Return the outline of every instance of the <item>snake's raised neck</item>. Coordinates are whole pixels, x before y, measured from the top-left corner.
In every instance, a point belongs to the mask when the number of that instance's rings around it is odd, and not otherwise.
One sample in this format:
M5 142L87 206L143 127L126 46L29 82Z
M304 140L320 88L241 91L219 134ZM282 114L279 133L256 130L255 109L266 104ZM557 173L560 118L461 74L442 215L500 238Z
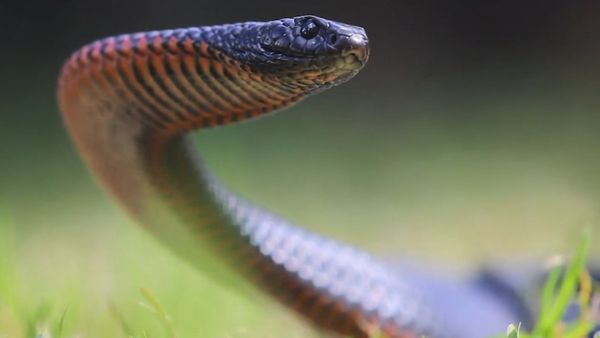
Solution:
M436 331L432 315L418 293L384 266L365 254L350 247L303 230L228 191L204 166L187 131L232 123L288 107L304 97L348 80L364 66L368 57L368 42L364 29L311 16L305 16L266 22L256 22L131 34L107 38L82 47L65 63L60 80L59 98L66 125L87 163L103 184L136 219L159 238L212 276L241 274L244 278L226 276L226 281L248 280L319 327L348 336L369 337L376 331L384 331L389 337L452 336L451 332Z

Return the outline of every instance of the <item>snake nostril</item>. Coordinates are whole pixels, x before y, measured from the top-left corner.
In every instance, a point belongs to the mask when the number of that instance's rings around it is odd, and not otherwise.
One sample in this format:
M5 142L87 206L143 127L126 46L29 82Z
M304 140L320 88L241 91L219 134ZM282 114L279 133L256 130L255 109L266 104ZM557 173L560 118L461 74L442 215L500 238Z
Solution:
M351 46L360 48L364 48L368 47L368 40L365 35L359 34L353 34L349 36L348 41Z

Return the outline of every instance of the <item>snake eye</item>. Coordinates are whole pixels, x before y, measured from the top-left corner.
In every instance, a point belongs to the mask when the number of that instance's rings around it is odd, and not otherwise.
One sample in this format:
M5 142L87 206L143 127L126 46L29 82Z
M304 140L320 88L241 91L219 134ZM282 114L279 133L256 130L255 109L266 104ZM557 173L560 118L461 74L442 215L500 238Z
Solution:
M338 39L338 35L334 33L335 34L330 34L327 39L328 43L332 45L336 45L334 44L336 43Z
M314 20L310 19L303 24L303 25L301 29L301 34L303 38L307 39L311 39L315 37L318 33L319 31L319 27Z

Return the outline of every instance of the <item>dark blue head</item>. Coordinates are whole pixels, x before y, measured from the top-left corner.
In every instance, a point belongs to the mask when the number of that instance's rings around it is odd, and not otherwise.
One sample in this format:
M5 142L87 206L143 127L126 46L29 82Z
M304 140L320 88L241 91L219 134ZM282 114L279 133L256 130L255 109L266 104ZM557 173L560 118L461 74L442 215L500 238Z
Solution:
M363 28L324 19L319 17L308 15L265 22L252 22L212 27L205 33L205 38L216 48L263 74L275 76L282 80L303 83L319 88L323 88L340 83L352 77L364 66L368 59L369 53L368 39Z
M333 56L354 54L357 62L362 64L368 60L368 42L366 34L363 28L328 20L314 16L302 16L294 18L278 20L265 23L259 30L259 43L264 50L286 58L295 58Z

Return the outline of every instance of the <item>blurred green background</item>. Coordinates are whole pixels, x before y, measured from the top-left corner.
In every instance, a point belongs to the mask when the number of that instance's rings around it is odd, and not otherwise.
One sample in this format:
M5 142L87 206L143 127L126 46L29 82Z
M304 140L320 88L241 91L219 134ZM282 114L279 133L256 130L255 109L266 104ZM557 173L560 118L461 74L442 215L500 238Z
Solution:
M245 298L221 288L174 256L128 219L86 171L62 125L55 98L56 80L62 61L82 44L99 37L125 32L253 20L266 20L309 13L365 27L371 40L372 58L364 71L348 84L314 97L286 112L254 122L197 134L198 142L212 168L231 188L307 227L360 246L380 256L415 259L431 266L473 268L485 262L532 261L572 247L583 226L595 228L595 245L600 241L600 43L600 3L593 1L391 1L199 1L171 0L101 1L83 0L56 2L0 2L0 88L0 337L26 337L31 327L56 326L66 308L64 333L68 336L97 337L126 337L121 319L135 336L164 337L164 331L155 315L140 305L139 287L149 287L171 315L181 337L305 337L312 334L291 317L266 301Z

